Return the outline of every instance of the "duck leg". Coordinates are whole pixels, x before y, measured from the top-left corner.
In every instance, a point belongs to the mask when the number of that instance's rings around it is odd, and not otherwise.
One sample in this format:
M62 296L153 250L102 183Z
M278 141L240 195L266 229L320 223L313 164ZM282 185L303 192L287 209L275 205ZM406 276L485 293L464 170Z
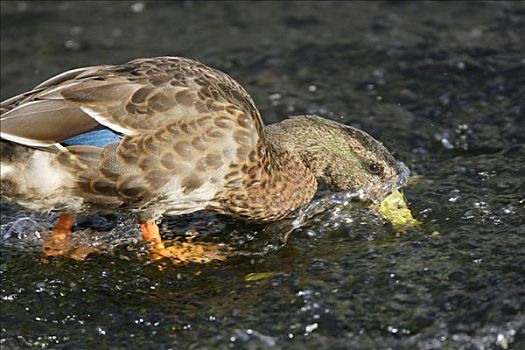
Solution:
M170 259L174 264L178 264L190 262L206 263L215 260L225 260L226 258L217 244L209 243L199 243L175 241L171 241L170 244L167 248L161 238L158 225L153 221L147 221L139 224L141 230L145 241L150 243L150 251L154 260L166 258Z
M170 251L169 247L166 248L162 240L160 233L159 227L153 219L149 221L139 223L139 226L142 232L143 238L149 245L149 249L152 259L159 260L165 258L169 258L173 261L174 259L176 263L180 263L174 254Z
M139 224L141 230L143 235L143 239L147 242L151 244L152 249L163 249L165 248L161 238L158 225L153 221L146 221L148 222L143 222Z
M51 231L47 232L43 235L43 251L46 256L53 256L64 255L70 250L71 238L71 231L74 225L74 217L70 214L64 213L59 216L58 222L57 220L54 227Z
M65 255L80 261L84 260L89 254L97 251L97 249L88 245L83 243L73 246L71 241L72 229L75 223L74 216L67 213L63 213L59 217L53 229L43 234L43 251L45 256L58 256Z

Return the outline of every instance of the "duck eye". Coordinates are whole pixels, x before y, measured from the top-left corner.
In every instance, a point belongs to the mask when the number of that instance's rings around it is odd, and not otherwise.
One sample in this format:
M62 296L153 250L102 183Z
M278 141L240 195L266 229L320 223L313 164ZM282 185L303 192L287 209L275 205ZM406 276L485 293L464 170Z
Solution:
M383 172L383 168L380 164L373 162L371 162L368 167L370 172L373 174L380 176L382 176Z

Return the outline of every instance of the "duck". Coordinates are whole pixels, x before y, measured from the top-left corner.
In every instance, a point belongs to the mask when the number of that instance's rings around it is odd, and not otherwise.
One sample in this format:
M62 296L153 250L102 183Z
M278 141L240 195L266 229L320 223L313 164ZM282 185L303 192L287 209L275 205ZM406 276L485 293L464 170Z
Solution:
M163 244L157 221L165 215L180 215L202 210L228 215L238 219L259 222L276 221L287 217L312 200L319 186L325 186L334 192L397 187L402 183L406 169L381 143L362 130L315 115L296 116L265 126L253 100L241 85L225 73L188 58L168 56L136 59L123 64L91 66L65 71L29 90L0 103L1 198L30 210L62 212L53 230L55 243L69 238L77 214L105 214L119 212L131 214L136 220L144 238L164 257L171 254Z

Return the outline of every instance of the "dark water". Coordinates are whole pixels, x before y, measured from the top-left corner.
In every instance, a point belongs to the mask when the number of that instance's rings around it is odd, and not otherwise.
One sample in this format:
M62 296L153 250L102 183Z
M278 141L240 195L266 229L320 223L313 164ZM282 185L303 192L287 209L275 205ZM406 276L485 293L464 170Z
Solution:
M146 258L137 228L123 217L82 218L76 228L75 239L95 245L107 254L94 254L82 262L63 257L41 261L40 236L53 222L57 215L21 212L3 203L1 223L1 349L29 348L78 349L94 348L193 349L525 349L525 7L523 2L462 3L407 3L307 2L264 3L218 2L145 3L1 2L1 92L2 100L33 86L56 73L78 66L123 62L139 56L176 55L192 57L230 73L252 94L267 123L295 114L316 113L360 127L382 140L419 177L405 191L414 214L424 225L400 234L365 208L336 207L321 214L296 231L284 247L279 239L288 222L256 226L204 213L168 219L161 226L167 239L198 230L200 240L226 244L234 248L228 261L160 268ZM272 273L250 282L250 273Z

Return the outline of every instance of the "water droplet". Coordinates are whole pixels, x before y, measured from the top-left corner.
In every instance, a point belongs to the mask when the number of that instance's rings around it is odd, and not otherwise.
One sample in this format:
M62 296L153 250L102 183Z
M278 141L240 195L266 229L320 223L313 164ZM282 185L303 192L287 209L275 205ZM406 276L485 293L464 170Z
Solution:
M385 70L382 68L377 68L379 69L375 69L373 72L374 77L379 78L384 78L385 74Z
M390 333L395 334L399 333L398 332L398 329L394 327L390 326L389 325L387 329Z
M317 329L318 327L318 323L312 323L314 324L307 325L305 328L305 333L310 333Z
M458 201L461 197L458 195L451 197L447 200L450 200L448 201L454 203Z
M442 138L441 141L442 145L447 149L453 149L454 147L454 145L446 138Z
M45 291L46 289L46 283L44 282L40 282L35 285L36 289L35 287L35 292L40 293Z
M71 39L64 42L64 47L69 50L75 51L80 49L80 44L78 41L72 40Z
M440 95L439 99L442 104L445 105L445 106L450 104L450 96L449 94L445 94L441 96Z
M274 101L281 99L282 95L278 93L273 93L275 94L271 94L268 96L269 100Z
M499 346L504 349L507 349L508 347L508 342L506 338L503 334L500 333L497 335L496 344Z
M457 58L449 61L449 66L453 67L460 70L464 70L466 67L466 63L462 60L458 58Z
M513 205L509 205L503 208L502 209L503 213L508 214L514 214L516 213L516 209Z
M142 2L138 2L136 3L135 3L130 6L130 10L135 13L140 13L144 11L146 4Z

